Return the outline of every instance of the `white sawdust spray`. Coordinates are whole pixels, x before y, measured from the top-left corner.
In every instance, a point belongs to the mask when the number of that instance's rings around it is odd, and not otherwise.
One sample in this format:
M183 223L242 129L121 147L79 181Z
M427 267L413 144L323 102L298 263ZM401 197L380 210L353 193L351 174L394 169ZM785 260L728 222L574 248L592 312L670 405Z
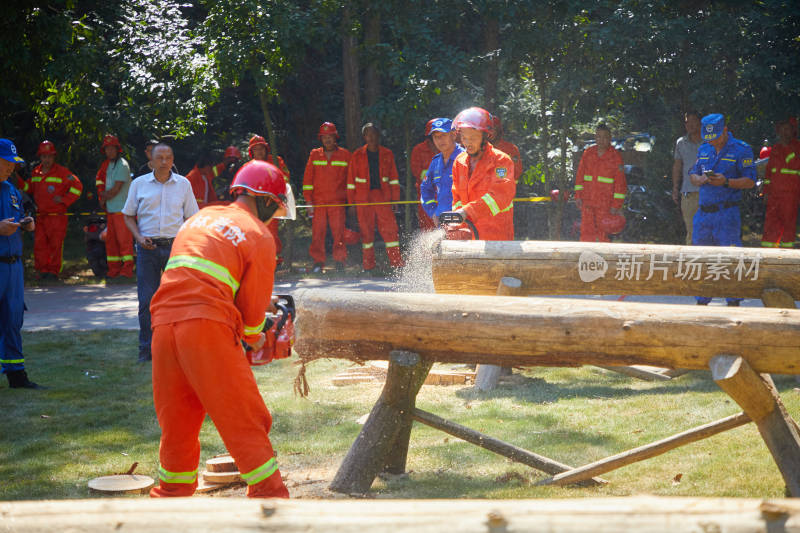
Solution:
M394 281L393 290L398 292L435 293L432 275L432 262L433 250L444 237L444 230L437 229L432 231L418 232L412 240L406 260L406 266L397 272L397 277Z

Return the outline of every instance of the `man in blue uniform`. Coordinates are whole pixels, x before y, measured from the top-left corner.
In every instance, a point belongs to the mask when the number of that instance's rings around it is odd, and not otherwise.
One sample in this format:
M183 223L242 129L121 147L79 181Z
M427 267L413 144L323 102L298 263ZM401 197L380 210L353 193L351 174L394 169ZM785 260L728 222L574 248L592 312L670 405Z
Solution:
M15 145L9 139L0 139L0 364L11 388L42 388L28 379L24 366L24 357L22 353L21 328L23 322L24 300L24 289L21 230L33 231L35 224L31 217L26 217L23 210L21 193L7 180L14 170L16 163L25 162L17 154Z
M735 139L728 131L722 114L711 114L704 117L701 122L701 133L703 141L699 149L696 163L689 171L691 183L700 187L699 196L699 208L693 220L693 245L741 246L741 224L739 206L742 189L752 188L755 184L756 170L753 164L753 152L751 147L742 141ZM738 298L727 298L727 306L738 306L742 300ZM707 305L712 299L707 297L696 297L698 305Z
M456 133L451 130L452 121L447 118L436 118L431 123L431 137L439 153L433 157L424 180L421 185L420 192L422 206L428 216L433 220L435 225L439 224L438 217L441 213L452 210L452 167L455 159L464 149L455 142Z

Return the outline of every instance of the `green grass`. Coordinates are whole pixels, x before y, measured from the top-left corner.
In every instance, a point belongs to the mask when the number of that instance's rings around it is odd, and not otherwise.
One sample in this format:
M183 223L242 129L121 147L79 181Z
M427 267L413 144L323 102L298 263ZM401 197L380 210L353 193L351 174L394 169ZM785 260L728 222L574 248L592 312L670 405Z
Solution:
M140 463L136 472L156 477L159 430L152 407L150 366L136 364L136 331L106 331L102 332L25 333L28 372L34 380L50 387L47 391L12 390L2 383L0 398L0 500L92 497L85 485L91 477L126 471L134 461ZM580 465L737 412L737 407L711 380L707 372L692 372L671 382L653 383L640 381L593 367L577 369L532 368L487 395L464 386L422 387L417 406L535 452L572 465ZM411 498L525 498L606 496L644 493L689 496L781 497L785 493L782 479L754 425L748 425L604 475L610 484L601 488L535 487L545 475L419 424L413 429L408 462L409 476L377 481L371 490L376 497ZM368 412L380 392L380 385L367 383L343 388L332 387L330 378L348 366L347 361L320 361L311 364L306 372L312 390L308 399L294 397L291 384L298 368L289 360L254 369L262 394L274 417L272 436L283 474L292 480L329 479L360 430L357 419ZM800 412L800 396L793 378L779 377L776 381L791 415ZM225 449L209 420L202 431L203 460ZM324 495L303 493L288 483L294 495ZM683 474L680 483L672 482L677 474Z

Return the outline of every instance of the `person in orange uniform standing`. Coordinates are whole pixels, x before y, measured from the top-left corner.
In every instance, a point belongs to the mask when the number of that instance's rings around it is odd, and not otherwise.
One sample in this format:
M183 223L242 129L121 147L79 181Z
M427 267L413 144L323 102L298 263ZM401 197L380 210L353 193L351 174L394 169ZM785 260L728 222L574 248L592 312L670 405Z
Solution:
M771 148L766 169L764 193L767 197L767 206L761 245L765 247L793 248L795 242L798 207L800 203L800 142L797 138L797 122L792 117L776 122L777 143Z
M347 199L346 189L348 164L350 159L350 152L336 145L339 135L334 123L326 122L320 126L318 136L323 146L311 150L305 170L303 181L303 196L313 206L309 208L309 215L313 216L312 223L312 240L309 251L314 263L313 272L321 272L326 260L325 239L327 227L330 227L333 243L333 258L337 265L337 270L343 270L347 255L347 251L344 241L345 209L343 205L332 206L324 204L345 204Z
M218 177L222 176L238 163L242 156L238 148L234 146L228 146L223 155L223 161L216 165L212 165L206 164L210 158L206 155L201 158L189 172L186 177L191 184L193 192L199 208L221 202L214 189L213 180Z
M151 301L154 405L161 430L159 484L150 491L151 497L191 496L196 491L200 446L198 438L206 413L211 418L247 484L247 497L290 497L278 469L269 434L272 422L242 348L242 341L255 349L261 348L265 341L264 327L272 289L275 264L275 243L265 224L274 216L294 216L287 212L287 185L279 168L262 161L253 161L243 166L235 176L230 189L234 201L227 205L207 207L188 219L177 234L159 288Z
M103 165L106 169L102 192L98 189L98 196L107 213L107 227L106 248L108 267L107 278L114 278L120 276L134 278L134 261L133 236L126 226L122 209L126 201L131 182L131 172L128 162L121 155L121 145L116 136L108 135L104 138L102 146L106 159Z
M513 200L516 188L513 176L514 170L513 162L509 156L494 147L488 140L492 122L490 114L482 108L472 107L460 112L453 121L453 130L460 134L461 143L466 150L456 157L452 167L453 190L453 209L474 224L478 232L478 238L482 240L496 240L509 241L514 239L513 212Z
M622 170L622 159L619 153L611 144L611 132L605 124L600 124L595 131L596 144L586 149L580 161L575 180L575 196L578 206L581 210L581 227L580 240L586 242L610 242L608 234L601 229L601 219L611 214L621 215L627 188L626 179Z
M31 195L38 208L37 224L34 234L34 268L44 278L55 278L61 273L63 244L66 235L68 219L66 214L67 208L79 198L83 189L81 181L67 168L55 163L57 151L54 144L50 141L44 140L38 147L37 154L40 158L41 163L33 169L30 180L24 184L23 190Z
M353 152L348 172L347 187L347 200L349 204L380 203L400 200L399 178L393 154L389 149L380 145L380 132L373 123L366 123L361 129L366 144ZM405 265L400 253L398 231L398 227L392 207L386 203L382 205L357 205L357 214L362 242L362 265L365 273L371 272L376 266L374 249L375 227L377 221L377 228L384 240L389 261L392 267L399 268Z
M416 198L420 198L420 190L421 184L425 179L429 167L432 160L439 152L432 140L431 135L431 128L435 118L427 122L425 128L425 139L413 147L410 162L411 171L415 178ZM417 207L419 229L424 231L431 230L435 228L433 221L424 210L420 204Z
M497 149L507 154L511 158L514 165L514 177L515 183L518 182L522 174L523 170L520 152L517 146L510 142L504 139L504 132L501 119L497 116L493 114L492 142L493 146Z
M290 176L289 171L283 159L279 156L272 156L270 146L262 136L255 135L249 140L248 153L252 160L259 160L268 162L276 166L283 172L285 181L289 184ZM273 235L276 245L277 264L281 264L283 261L281 254L283 246L278 234L279 226L278 220L272 220L268 226Z

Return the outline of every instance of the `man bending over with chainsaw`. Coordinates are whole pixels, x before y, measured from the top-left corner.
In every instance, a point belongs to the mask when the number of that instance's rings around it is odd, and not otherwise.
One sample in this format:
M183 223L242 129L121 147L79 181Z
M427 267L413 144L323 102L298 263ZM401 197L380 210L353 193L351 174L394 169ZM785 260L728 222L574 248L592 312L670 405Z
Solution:
M275 217L294 219L294 202L290 187L277 167L264 161L252 161L241 168L232 181L230 191L234 201L228 205L207 207L188 219L177 234L160 286L152 300L151 309L153 332L152 344L154 405L161 429L159 485L151 490L151 497L190 496L196 491L200 446L198 437L205 415L209 415L248 485L247 497L289 497L277 466L269 436L271 417L260 394L242 347L242 340L256 351L265 344L264 323L271 296L276 259L274 239L266 224Z
M453 121L453 129L459 134L465 151L457 156L452 168L453 191L453 207L455 214L468 221L473 225L478 235L463 227L455 229L452 224L448 225L448 238L492 240L514 240L512 201L516 190L513 161L508 155L494 148L488 141L489 132L492 125L492 116L483 108L471 107L459 113ZM447 221L447 217L440 215L440 219Z

